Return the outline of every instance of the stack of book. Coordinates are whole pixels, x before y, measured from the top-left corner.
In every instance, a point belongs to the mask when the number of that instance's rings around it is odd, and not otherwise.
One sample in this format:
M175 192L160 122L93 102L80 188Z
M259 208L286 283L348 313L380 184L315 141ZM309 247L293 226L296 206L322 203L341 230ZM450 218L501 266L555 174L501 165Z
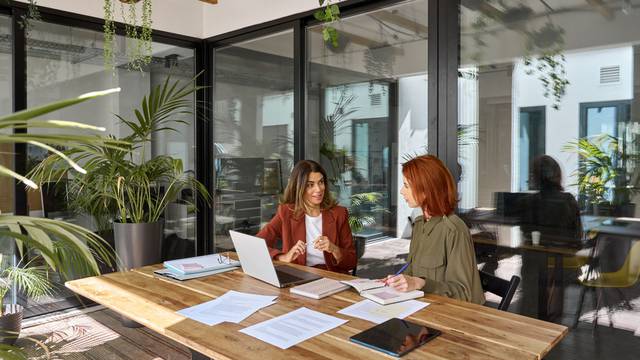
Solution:
M239 261L230 258L224 254L214 254L210 255L173 260L164 262L164 269L154 271L155 274L179 280L186 280L220 273L237 269L240 265Z

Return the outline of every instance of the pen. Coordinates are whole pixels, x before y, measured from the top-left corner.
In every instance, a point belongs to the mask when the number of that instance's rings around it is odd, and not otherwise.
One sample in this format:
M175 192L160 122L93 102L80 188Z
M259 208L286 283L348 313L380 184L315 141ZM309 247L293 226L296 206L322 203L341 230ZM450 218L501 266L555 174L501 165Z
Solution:
M398 270L394 275L395 276L399 275L404 271L406 270L409 265L410 265L411 261L409 261ZM386 279L385 281L385 286L386 284Z

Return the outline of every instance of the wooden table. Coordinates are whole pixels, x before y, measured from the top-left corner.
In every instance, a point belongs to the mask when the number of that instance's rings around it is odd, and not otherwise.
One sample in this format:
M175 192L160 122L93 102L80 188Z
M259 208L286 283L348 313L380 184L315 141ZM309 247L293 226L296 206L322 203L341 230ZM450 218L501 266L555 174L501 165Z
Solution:
M86 278L67 282L68 288L192 349L195 358L208 357L219 359L380 359L393 357L349 342L349 337L374 325L370 322L338 314L337 311L363 299L355 291L344 291L324 299L316 300L290 294L289 289L279 289L248 276L240 270L182 282L157 277L151 272L161 266L155 265L131 271ZM567 334L568 329L563 326L456 300L428 294L423 300L432 304L407 319L441 330L443 335L402 357L411 359L541 359ZM313 310L349 320L346 324L285 350L279 348L239 332L243 328L287 313L303 306ZM230 323L208 326L177 314L177 310L214 299L231 290L278 296L278 302L255 313L239 324ZM351 276L295 265L308 271L338 279L347 279Z

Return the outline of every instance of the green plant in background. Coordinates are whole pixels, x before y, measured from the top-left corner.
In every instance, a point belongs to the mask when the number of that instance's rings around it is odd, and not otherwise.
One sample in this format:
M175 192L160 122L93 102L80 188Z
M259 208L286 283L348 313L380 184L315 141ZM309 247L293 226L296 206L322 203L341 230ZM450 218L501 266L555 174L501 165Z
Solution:
M151 62L152 44L152 0L125 0L119 0L121 17L125 27L125 33L127 40L128 69L132 70L140 70ZM116 9L115 0L104 0L103 9L105 22L103 27L104 37L103 51L105 68L113 70L115 65L115 53L114 49L115 31L115 15ZM136 6L141 1L142 1L142 13L139 19Z
M65 279L81 274L88 275L99 274L98 260L110 266L114 259L108 244L92 232L77 225L57 220L0 214L0 238L14 240L21 259L28 253L34 260L1 272L4 286L0 286L5 289L7 283L12 282L33 295L43 294L49 290L43 277L45 269L57 272ZM69 132L76 130L104 131L104 129L75 122L56 120L41 120L37 118L47 114L91 99L119 91L116 89L85 94L73 99L64 100L36 107L0 117L0 143L9 144L24 143L54 152L60 152L53 147L63 145L71 148L84 144L89 144L117 148L122 145L93 134L74 134ZM0 359L26 359L26 353L19 348L2 344L0 348ZM30 188L38 189L34 181L0 164L0 176L7 176L20 181ZM13 129L46 129L49 134L23 133L13 133ZM60 154L68 166L82 173L86 170L72 160ZM35 342L46 351L46 346L34 339L30 339ZM6 290L0 290L0 295L6 295Z
M626 171L622 163L626 156L619 148L618 139L608 134L602 134L589 138L583 138L567 143L562 150L567 152L576 153L579 159L578 168L574 173L576 177L579 193L585 195L588 203L595 205L610 202L623 202L628 200L629 191L635 191L634 187L620 186L620 180L624 179Z
M319 5L324 8L317 9L314 14L315 19L323 22L323 30L322 28L323 39L326 43L330 43L335 48L337 48L339 44L338 41L338 33L336 29L329 24L336 22L340 20L340 10L338 4L333 4L334 0L319 0Z
M36 298L49 295L53 292L53 286L48 276L48 269L46 266L36 265L40 259L35 257L30 260L25 262L21 261L15 266L2 267L0 274L0 313L4 307L3 299L12 287L14 286L19 290L25 293L25 295L31 298ZM2 261L5 254L0 254L0 267L3 263Z
M352 155L344 148L338 147L333 141L334 137L352 128L350 116L360 109L352 105L357 98L353 95L348 95L342 90L331 114L327 115L321 122L321 136L320 153L321 162L327 169L328 180L331 184L336 194L336 198L340 201L341 195L346 188L351 185L347 184L345 180L347 173L355 171L355 161ZM349 195L349 222L352 232L357 233L363 230L367 226L376 224L376 219L374 215L386 211L380 204L383 196L380 192L363 192Z
M167 78L163 84L153 87L148 95L143 98L139 109L134 110L134 120L115 115L129 129L131 134L120 139L112 139L129 144L127 148L115 149L98 145L87 145L64 151L63 155L77 162L82 162L87 174L69 179L69 194L72 208L91 215L95 218L101 230L107 229L112 221L127 223L150 223L158 221L169 203L176 201L184 189L194 189L204 200L209 201L209 195L205 187L192 176L184 172L182 161L165 155L160 155L149 158L147 151L151 144L153 134L162 131L177 131L173 125L186 122L175 117L191 114L193 94L200 88L195 85L195 78L185 84ZM29 173L38 182L58 181L63 178L68 170L67 164L59 154L51 154Z

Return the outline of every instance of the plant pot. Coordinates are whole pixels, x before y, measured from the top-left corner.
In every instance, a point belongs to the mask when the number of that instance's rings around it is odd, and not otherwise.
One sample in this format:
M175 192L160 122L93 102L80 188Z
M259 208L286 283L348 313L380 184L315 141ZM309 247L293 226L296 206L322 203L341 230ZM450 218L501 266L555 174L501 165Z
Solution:
M122 223L114 222L114 235L115 249L123 271L158 263L161 261L161 253L163 236L164 234L162 220L154 223ZM135 322L124 317L121 320L123 326L131 328L137 328L143 326Z
M162 242L164 234L162 220L154 223L120 223L114 222L114 239L116 252L121 262L122 270L128 270L161 262L161 254Z
M16 304L10 304L3 307L2 312L3 315L0 315L0 344L9 345L13 345L16 341L19 335L21 328L24 308L20 305Z

